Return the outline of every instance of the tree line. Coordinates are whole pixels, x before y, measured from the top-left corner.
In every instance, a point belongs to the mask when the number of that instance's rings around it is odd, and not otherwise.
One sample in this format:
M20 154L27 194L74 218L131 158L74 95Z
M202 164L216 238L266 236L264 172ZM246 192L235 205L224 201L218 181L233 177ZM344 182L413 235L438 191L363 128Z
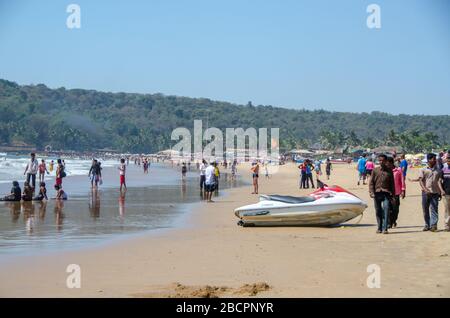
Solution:
M106 148L122 151L147 153L154 152L168 148L174 144L170 139L172 130L178 127L193 128L194 119L201 119L205 125L221 129L241 127L245 129L251 127L280 128L280 145L282 149L287 150L297 147L309 147L318 142L325 148L333 148L344 145L362 146L371 148L389 143L403 146L412 151L418 151L445 146L450 136L450 116L408 115L395 115L379 112L364 113L332 112L323 110L289 109L279 107L248 104L241 105L202 98L192 98L159 94L114 93L81 89L49 88L43 84L33 85L19 85L13 82L0 79L0 145L26 144L42 149L48 145L54 150L90 151Z

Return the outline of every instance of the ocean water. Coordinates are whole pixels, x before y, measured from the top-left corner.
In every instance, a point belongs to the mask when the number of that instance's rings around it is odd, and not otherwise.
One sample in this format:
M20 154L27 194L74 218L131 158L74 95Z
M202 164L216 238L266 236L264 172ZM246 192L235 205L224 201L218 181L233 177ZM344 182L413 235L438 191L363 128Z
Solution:
M122 237L130 234L182 226L182 216L187 213L192 205L201 201L197 171L188 172L186 180L182 181L178 166L173 168L157 163L151 164L149 174L144 174L141 167L131 163L127 168L127 179L128 191L122 195L118 190L119 173L117 161L103 162L103 183L97 191L92 191L87 175L91 162L87 160L65 160L69 176L63 179L63 187L70 198L66 201L58 201L50 199L56 195L52 187L54 176L48 176L46 181L49 200L45 202L0 202L0 257L39 253L43 251L55 251L74 248L80 248ZM9 192L11 179L24 180L23 171L27 158L7 158L3 164L0 188L1 194ZM227 174L223 172L220 183L220 189L241 186L242 182L238 180L232 181Z
M15 180L21 183L27 178L23 174L26 166L30 159L26 156L7 155L6 153L0 153L0 183L10 183ZM66 172L68 176L87 175L93 160L73 159L65 159L66 167L67 167ZM46 176L46 180L50 180L53 175L55 174L57 158L47 157L37 157L39 164L43 158L47 165L47 169L49 169L49 164L52 159L55 163L53 172ZM101 160L103 168L112 167L119 163L115 160Z

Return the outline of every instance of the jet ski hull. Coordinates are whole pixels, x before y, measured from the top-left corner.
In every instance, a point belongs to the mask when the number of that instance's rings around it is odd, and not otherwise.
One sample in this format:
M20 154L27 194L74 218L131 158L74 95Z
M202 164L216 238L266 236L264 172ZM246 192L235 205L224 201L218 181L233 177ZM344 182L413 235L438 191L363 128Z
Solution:
M321 196L321 193L313 193L319 196L314 201L295 204L287 202L273 201L262 196L260 202L255 204L244 206L236 209L235 214L240 220L238 224L244 226L331 226L346 222L362 214L367 207L366 203L350 193L337 193L330 191L326 191L327 195Z

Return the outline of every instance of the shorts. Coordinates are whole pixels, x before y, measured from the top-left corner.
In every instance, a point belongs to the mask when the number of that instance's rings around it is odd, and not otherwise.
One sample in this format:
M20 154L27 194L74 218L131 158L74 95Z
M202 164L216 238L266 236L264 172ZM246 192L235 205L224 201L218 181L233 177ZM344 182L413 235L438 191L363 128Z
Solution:
M366 170L366 175L371 176L372 172L372 170Z
M252 177L255 178L259 178L259 174L255 173L253 173Z
M62 185L62 178L56 178L55 181L55 185Z
M91 182L95 182L93 181L98 182L99 180L99 178L96 174L92 174L91 177Z
M360 170L359 172L359 176L362 177L366 177L366 171L361 172Z
M125 184L125 175L120 175L120 182L121 186L123 184Z
M205 191L208 192L213 192L215 189L215 184L213 183L211 184L205 184Z

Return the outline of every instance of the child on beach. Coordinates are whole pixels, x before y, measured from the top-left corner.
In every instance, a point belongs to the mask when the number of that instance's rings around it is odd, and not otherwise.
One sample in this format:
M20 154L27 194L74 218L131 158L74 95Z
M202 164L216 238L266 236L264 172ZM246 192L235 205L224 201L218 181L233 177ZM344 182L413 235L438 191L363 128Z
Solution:
M33 195L33 190L31 186L30 186L28 181L25 181L24 184L24 189L22 195L22 200L25 201L32 201Z
M54 167L54 162L52 159L49 165L49 171L52 172Z
M44 182L45 174L45 173L49 174L49 171L47 169L46 164L44 159L42 159L40 164L39 165L38 169L39 171L39 182Z
M120 192L122 192L122 188L124 185L125 191L127 188L125 180L125 176L126 168L125 161L122 157L121 162L121 164L118 169L119 169L120 181Z
M57 194L55 198L53 199L60 200L67 200L68 198L67 194L65 192L60 185L55 185L55 187L54 187L57 192Z
M20 201L21 199L21 194L22 194L20 186L18 182L19 181L13 181L13 185L11 190L10 193L2 198L0 198L0 201Z
M41 201L45 199L46 200L48 200L46 188L46 186L45 182L41 182L39 192L37 196L32 199L35 201Z

